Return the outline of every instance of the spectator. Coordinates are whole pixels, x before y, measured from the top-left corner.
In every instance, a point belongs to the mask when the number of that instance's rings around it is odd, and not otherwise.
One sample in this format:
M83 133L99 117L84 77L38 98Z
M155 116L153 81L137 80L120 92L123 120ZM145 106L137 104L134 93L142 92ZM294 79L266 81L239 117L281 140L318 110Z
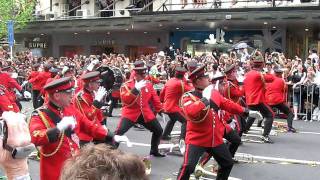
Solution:
M114 149L104 144L95 145L89 144L84 147L78 155L73 157L66 162L62 171L60 180L77 180L81 179L92 180L105 180L109 179L116 180L147 180L149 179L145 172L145 167L141 159L134 155L121 152L121 151Z

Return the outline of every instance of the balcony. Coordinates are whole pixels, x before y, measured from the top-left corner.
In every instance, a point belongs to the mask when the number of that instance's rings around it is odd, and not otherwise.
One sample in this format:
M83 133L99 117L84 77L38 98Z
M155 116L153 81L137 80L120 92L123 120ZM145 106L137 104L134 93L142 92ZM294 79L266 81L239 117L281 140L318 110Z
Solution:
M112 3L107 5L102 8L89 8L85 5L92 3L91 1L86 1L77 7L70 9L68 4L62 4L56 3L54 4L55 8L51 11L36 10L35 17L35 21L69 20L78 19L96 19L103 18L126 17L131 17L137 15L165 14L178 13L214 12L228 12L241 11L243 12L255 10L272 11L291 11L297 9L307 9L310 7L314 7L310 9L320 10L320 0L243 0L191 0L167 0L139 0L132 4L127 1L119 0L114 0Z

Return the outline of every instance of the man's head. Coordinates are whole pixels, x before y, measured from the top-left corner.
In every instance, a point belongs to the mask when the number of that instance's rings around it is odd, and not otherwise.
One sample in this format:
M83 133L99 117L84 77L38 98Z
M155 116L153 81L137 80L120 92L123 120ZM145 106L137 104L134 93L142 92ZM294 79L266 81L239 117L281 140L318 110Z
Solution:
M251 60L253 67L254 68L258 69L262 69L264 66L264 59L261 52L259 51L255 51L253 55L251 56Z
M90 92L97 91L101 83L100 72L98 71L92 71L94 72L89 72L81 76L81 79L84 83L84 88Z
M209 79L207 75L205 75L205 65L202 66L196 69L190 74L189 78L192 82L195 88L200 89L198 90L202 90L204 89L210 84Z
M80 179L93 180L121 180L119 179L128 180L147 180L149 179L145 172L145 167L142 161L138 156L126 153L124 153L119 150L110 148L110 147L104 144L92 145L94 144L89 144L80 150L82 151L78 155L71 158L67 160L62 170L61 176L61 180L76 180Z
M45 85L44 88L45 92L48 93L49 97L49 100L61 108L68 107L66 106L70 105L73 95L74 91L73 86L74 88L74 83L71 79L70 77L64 77L66 78L54 79Z
M137 61L134 63L134 67L133 69L136 73L136 77L134 78L138 81L143 80L145 78L146 74L147 67L146 67L144 62L142 61Z

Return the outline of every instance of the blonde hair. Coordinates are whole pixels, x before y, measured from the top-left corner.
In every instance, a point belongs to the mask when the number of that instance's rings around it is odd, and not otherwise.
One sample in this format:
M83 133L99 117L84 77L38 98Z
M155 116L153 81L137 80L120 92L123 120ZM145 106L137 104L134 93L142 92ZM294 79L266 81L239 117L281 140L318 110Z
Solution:
M92 144L88 144L83 148L79 154L66 161L61 174L60 180L149 180L145 172L145 168L144 164L141 159L137 156L132 154L124 153L119 150L110 148L112 147L102 144L94 145Z

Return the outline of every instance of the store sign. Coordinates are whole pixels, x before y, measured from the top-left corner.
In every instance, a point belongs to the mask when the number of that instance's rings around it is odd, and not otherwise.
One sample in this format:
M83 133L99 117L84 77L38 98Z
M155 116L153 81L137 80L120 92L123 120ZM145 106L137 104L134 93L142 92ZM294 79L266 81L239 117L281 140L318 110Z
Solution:
M103 40L98 40L94 42L94 45L114 45L115 44L115 40L105 39L101 39Z
M201 43L201 40L195 39L191 39L190 42L193 43Z
M25 43L25 47L32 49L37 48L43 49L47 49L48 47L48 46L47 42L38 42L30 41L26 41Z

